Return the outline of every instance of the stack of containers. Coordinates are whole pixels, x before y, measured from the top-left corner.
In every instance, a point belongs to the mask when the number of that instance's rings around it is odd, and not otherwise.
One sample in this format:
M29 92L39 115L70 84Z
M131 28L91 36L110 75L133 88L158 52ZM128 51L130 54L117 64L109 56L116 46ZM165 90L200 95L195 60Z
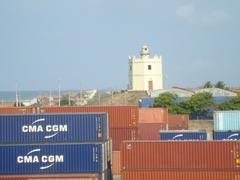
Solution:
M139 114L138 133L138 139L141 140L158 140L159 138L159 130L165 130L167 129L168 117L168 110L165 108L140 108L139 110Z
M77 176L78 179L95 178L102 180L106 180L108 175L108 166L110 159L109 137L108 122L108 117L107 113L78 113L74 114L43 114L21 115L0 115L0 179L16 179L20 178L27 179L29 175L38 178L44 175L45 178L50 178L54 173L58 178L72 176ZM24 175L23 177L18 175Z
M207 140L207 132L204 130L173 130L171 131L160 131L160 140L169 141L174 141L193 140Z
M184 180L199 180L206 179L217 180L238 179L240 176L240 143L236 141L123 141L121 149L121 180L143 180L147 179L156 180L162 179L169 180L177 179Z
M0 114L30 114L35 113L35 108L31 107L1 107L0 110Z
M70 107L43 107L37 112L42 113L56 113L77 112L107 112L109 116L109 126L110 136L112 140L112 169L113 175L120 175L120 145L123 140L135 140L137 135L137 130L139 115L139 107L137 106L74 106Z
M188 130L189 124L189 115L185 114L183 115L178 114L174 115L168 115L168 130Z
M213 136L214 140L240 140L240 111L215 111L214 114L214 134Z

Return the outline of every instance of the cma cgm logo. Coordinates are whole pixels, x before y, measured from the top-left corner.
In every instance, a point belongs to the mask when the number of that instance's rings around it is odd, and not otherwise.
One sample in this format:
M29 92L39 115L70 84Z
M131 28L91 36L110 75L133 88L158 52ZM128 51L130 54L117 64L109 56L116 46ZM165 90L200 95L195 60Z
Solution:
M179 134L177 135L172 138L173 140L177 140L178 138L183 137L183 134Z
M33 133L46 132L51 134L49 135L44 136L45 139L47 139L51 138L55 136L60 132L67 132L68 130L68 128L66 124L62 125L41 125L42 122L45 122L45 120L43 117L42 119L38 119L34 121L31 125L23 125L22 128L22 132L25 133Z
M22 164L43 164L40 167L41 170L47 169L51 167L56 163L63 163L64 161L64 156L62 155L42 155L42 156L34 154L37 153L41 151L41 149L33 149L25 155L23 156L18 156L17 159L17 163Z
M235 133L230 135L225 139L228 140L238 140L239 138L239 133Z

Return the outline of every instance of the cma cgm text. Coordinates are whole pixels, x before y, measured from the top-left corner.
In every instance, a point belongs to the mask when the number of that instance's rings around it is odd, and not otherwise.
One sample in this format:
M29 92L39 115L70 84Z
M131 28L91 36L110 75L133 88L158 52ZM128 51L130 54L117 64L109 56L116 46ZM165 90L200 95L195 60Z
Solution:
M26 125L22 126L22 132L26 133L27 132L67 132L68 128L66 124L64 125L48 125L44 126L40 125Z

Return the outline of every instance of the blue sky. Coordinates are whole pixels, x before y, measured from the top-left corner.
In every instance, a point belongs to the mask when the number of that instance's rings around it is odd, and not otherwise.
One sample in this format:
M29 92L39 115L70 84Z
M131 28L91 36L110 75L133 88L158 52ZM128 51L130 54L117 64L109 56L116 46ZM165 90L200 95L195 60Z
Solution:
M240 55L240 19L240 0L213 0L209 1L177 0L166 1L160 0L86 0L0 0L0 90L14 90L17 82L21 90L48 90L57 89L59 77L63 89L117 88L126 89L128 82L128 55L138 55L143 44L149 45L152 55L158 54L163 56L164 74L167 86L196 87L209 80L215 82L221 80L230 86L240 86Z

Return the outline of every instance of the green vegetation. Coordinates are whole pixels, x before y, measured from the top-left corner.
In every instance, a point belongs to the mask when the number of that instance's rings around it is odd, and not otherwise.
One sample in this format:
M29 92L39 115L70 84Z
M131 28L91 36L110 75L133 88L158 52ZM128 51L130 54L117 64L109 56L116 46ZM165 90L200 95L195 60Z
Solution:
M225 83L223 81L219 81L215 84L214 85L211 81L207 81L203 86L203 88L212 88L216 87L214 88L224 89L228 90L230 88L228 87L227 87Z
M159 107L168 108L169 113L172 114L190 114L206 112L210 109L223 110L240 110L240 96L237 96L232 98L224 103L217 106L214 101L214 99L211 93L205 92L195 94L191 97L187 98L179 103L176 102L177 98L177 94L167 93L169 92L161 94L156 98L155 97L154 106L155 107Z
M232 98L228 101L220 105L219 104L219 109L222 110L240 110L240 95L237 96Z
M74 106L75 104L75 102L74 101L70 99L68 95L66 95L62 97L60 101L60 105L63 106Z

